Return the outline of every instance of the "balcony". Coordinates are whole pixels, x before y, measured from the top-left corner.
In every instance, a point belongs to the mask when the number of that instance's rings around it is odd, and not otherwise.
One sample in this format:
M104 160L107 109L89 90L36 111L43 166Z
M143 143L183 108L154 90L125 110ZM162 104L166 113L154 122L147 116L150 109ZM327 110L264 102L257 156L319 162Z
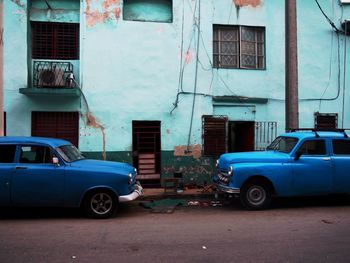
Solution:
M32 85L28 88L22 88L18 91L22 94L30 96L42 96L44 95L49 96L80 97L80 90L76 83L74 79L73 70L73 64L69 62L47 61L33 61Z

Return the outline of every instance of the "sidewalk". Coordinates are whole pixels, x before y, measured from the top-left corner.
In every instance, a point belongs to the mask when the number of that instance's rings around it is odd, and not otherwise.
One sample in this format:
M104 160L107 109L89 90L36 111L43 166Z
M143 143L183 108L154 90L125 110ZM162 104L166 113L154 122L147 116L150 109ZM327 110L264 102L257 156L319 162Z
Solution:
M140 198L140 200L158 200L167 198L178 199L205 199L209 200L214 199L218 195L216 191L211 187L208 187L204 188L194 188L175 191L171 190L164 191L164 188L144 188L144 193L143 197Z

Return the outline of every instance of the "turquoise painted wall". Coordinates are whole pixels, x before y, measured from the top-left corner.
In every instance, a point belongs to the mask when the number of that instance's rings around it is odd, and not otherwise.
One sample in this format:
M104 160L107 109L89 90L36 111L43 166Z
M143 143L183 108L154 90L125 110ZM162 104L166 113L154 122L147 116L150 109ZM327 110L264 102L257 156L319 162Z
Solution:
M200 167L213 160L202 157L173 153L176 149L187 144L193 95L180 95L176 109L173 105L180 85L185 92L193 92L195 83L197 32L194 22L198 20L198 1L172 0L172 22L152 22L157 13L157 9L153 10L148 22L123 20L123 1L111 0L49 1L55 10L48 11L43 1L20 1L5 1L5 30L4 34L5 48L5 109L7 113L7 135L31 135L31 111L81 111L79 148L83 151L99 155L103 150L103 135L100 129L86 125L86 109L79 99L68 99L32 98L18 93L19 88L28 87L28 66L31 62L28 49L29 20L60 22L80 22L80 61L74 61L75 73L88 102L91 111L99 123L104 128L107 158L131 161L132 139L132 120L161 120L162 161L162 174L167 176L173 167ZM201 146L202 127L201 116L215 114L228 116L230 120L278 121L278 133L284 132L285 43L284 12L284 1L261 1L261 5L236 7L233 0L208 1L202 0L200 16L201 32L199 51L197 92L210 96L197 95L190 144ZM343 112L343 90L345 86L344 127L350 127L349 62L350 38L339 34L339 53L340 59L338 63L338 38L313 1L298 0L298 28L300 120L300 127L314 127L314 112L329 113L338 113L340 125ZM213 24L257 26L266 27L266 70L227 69L212 69L212 54ZM340 6L338 1L318 0L325 11L338 27L344 19L350 19L350 6ZM268 99L267 103L234 103L214 106L211 96L243 96ZM207 175L198 168L183 168L190 177L203 182ZM320 102L321 98L333 98L341 87L338 99ZM347 51L348 59L344 62L345 39L349 43ZM179 84L180 68L183 68L183 81ZM344 65L347 69L344 86Z

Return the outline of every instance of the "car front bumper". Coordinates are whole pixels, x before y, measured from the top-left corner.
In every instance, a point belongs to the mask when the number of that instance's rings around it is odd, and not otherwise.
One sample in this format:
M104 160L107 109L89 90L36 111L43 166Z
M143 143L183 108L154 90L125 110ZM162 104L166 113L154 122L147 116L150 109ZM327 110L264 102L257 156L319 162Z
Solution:
M222 185L223 184L217 183L216 186L219 191L232 194L240 194L240 189L238 188L234 188Z
M138 181L136 184L136 189L131 193L127 195L119 196L119 202L127 202L132 201L143 195L143 189L140 183Z

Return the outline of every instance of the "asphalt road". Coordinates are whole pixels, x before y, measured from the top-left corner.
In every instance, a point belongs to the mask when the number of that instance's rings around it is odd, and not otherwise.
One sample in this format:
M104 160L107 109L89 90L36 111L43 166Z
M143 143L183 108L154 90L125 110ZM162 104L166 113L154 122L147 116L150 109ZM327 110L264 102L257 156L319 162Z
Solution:
M33 262L150 262L349 262L350 254L350 198L338 197L336 198L316 198L277 200L271 210L255 212L242 210L236 203L231 204L227 203L222 206L177 207L172 214L153 213L142 207L136 202L121 207L117 217L105 220L85 219L78 210L62 209L0 209L0 263Z

